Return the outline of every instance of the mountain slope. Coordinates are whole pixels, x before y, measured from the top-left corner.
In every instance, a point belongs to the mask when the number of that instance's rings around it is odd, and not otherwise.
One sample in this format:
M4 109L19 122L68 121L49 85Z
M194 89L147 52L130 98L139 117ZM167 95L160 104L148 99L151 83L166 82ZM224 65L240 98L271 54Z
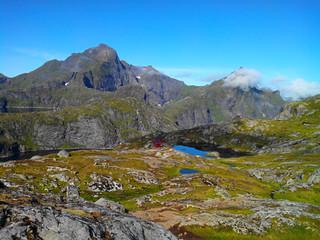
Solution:
M165 111L168 116L174 119L181 128L191 128L197 126L205 125L213 123L232 120L235 116L242 116L247 118L266 119L272 119L277 114L284 102L281 97L279 91L272 92L258 89L254 87L248 89L247 91L237 87L223 87L224 79L221 80L217 81L203 87L199 87L190 92L190 94L181 99L169 103L164 106Z

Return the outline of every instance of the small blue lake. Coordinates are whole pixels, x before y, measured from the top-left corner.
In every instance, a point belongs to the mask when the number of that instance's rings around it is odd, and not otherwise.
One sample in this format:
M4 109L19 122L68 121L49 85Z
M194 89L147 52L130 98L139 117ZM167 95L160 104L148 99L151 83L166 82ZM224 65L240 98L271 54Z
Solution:
M224 163L227 165L231 167L237 167L233 165L234 164Z
M208 157L204 155L211 152L207 151L202 151L195 148L181 145L176 145L172 148L174 149L182 152L187 153L194 156L194 155L198 155L205 158L216 159L212 157Z
M200 172L196 170L186 169L181 169L180 172L180 174L191 174L198 173Z
M211 152L207 151L205 151L199 150L195 148L181 145L176 145L172 148L174 149L188 154L195 156L193 155L198 155L205 158L212 159L217 159L213 157L207 157L206 154ZM200 171L185 169L181 169L180 173L182 174L187 174L196 173ZM231 167L236 167L235 165L228 163L223 163ZM187 172L189 171L194 171L192 172ZM183 172L186 170L186 172L184 173Z

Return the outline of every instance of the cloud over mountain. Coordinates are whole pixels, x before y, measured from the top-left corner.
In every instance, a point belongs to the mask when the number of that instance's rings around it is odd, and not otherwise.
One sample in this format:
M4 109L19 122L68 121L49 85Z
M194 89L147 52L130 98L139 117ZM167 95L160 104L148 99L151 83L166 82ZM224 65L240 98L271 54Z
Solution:
M280 91L284 94L282 95L290 97L294 100L299 100L316 95L316 94L320 94L320 84L316 82L308 82L301 78L298 78L288 83L287 85L279 87Z
M256 87L260 81L261 75L257 70L251 69L239 68L233 72L228 76L224 79L224 82L223 87L234 87L234 88L238 87L244 91L248 91L248 89L252 87Z

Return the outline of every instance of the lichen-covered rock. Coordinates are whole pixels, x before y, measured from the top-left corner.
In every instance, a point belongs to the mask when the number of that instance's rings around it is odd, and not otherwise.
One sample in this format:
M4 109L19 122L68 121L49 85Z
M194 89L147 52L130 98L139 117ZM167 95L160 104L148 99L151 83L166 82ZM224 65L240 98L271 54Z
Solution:
M88 190L95 192L109 192L114 191L121 190L123 189L123 185L120 183L113 181L113 178L110 176L100 175L96 175L98 174L94 173L89 176L93 179L92 180L88 185Z
M216 194L221 196L222 198L227 199L225 198L230 198L231 196L231 194L226 191L227 190L223 188L225 187L221 187L217 186L215 188Z
M253 176L260 180L271 182L279 182L277 183L284 181L284 178L288 176L290 176L293 174L289 171L279 171L274 169L268 168L253 168L247 170L251 177L252 176Z
M133 171L130 173L129 174L133 176L136 181L140 183L151 184L158 184L159 182L159 181L155 175L155 174L152 173L148 171L138 170L134 171Z
M64 172L62 173L61 173L50 175L51 178L55 178L62 182L66 182L70 179L68 175L66 175L68 174Z
M312 173L308 179L308 183L310 183L315 184L320 183L320 168L317 169Z
M123 212L124 214L125 210L124 206L120 204L113 201L107 200L103 198L101 198L95 202L95 204L105 207L110 208L112 210L122 212Z

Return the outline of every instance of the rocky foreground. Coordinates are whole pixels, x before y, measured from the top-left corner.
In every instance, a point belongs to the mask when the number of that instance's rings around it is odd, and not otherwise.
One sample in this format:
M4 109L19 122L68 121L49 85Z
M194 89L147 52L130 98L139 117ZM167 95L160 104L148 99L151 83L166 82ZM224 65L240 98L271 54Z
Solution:
M24 191L14 191L6 189L2 189L1 196L2 198L0 212L1 225L0 234L1 239L67 239L153 239L162 239L167 240L172 239L178 239L171 232L157 224L123 213L122 209L117 208L118 204L113 202L101 199L95 203L83 200L66 198L59 196L48 194L36 194Z
M317 153L300 156L291 154L250 156L230 159L208 159L183 153L170 148L133 148L129 145L123 145L114 151L78 151L62 154L54 154L43 157L36 156L29 160L5 162L0 165L1 192L0 197L1 228L0 233L1 239L177 239L210 239L217 237L224 239L246 237L250 239L281 239L281 233L293 239L298 239L302 236L317 240L320 236L320 176L319 163L320 155ZM179 174L182 168L198 170L196 174ZM275 199L271 199L270 194L273 190Z

